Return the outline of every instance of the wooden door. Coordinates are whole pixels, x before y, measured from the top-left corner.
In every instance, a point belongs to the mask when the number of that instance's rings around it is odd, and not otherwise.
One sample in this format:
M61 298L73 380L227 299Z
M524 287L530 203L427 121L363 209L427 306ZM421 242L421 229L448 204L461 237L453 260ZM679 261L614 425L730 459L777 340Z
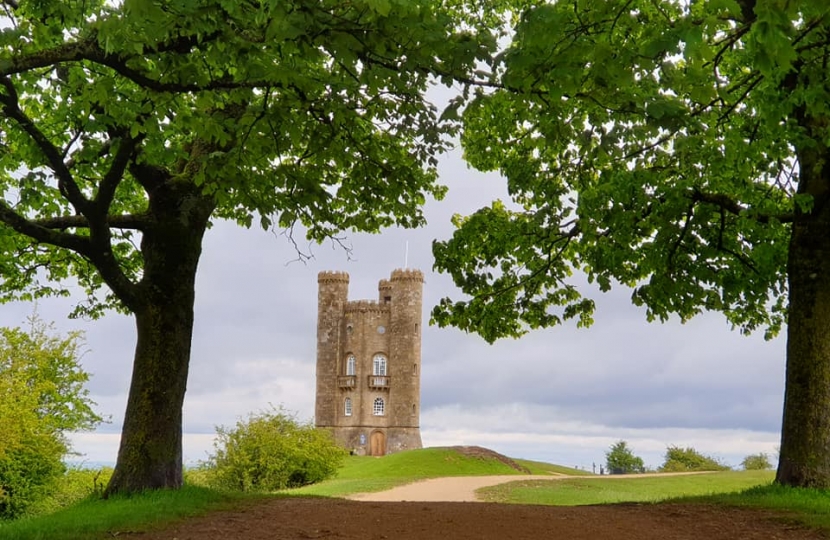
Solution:
M386 445L384 432L376 431L371 434L370 439L370 456L381 456L385 455Z

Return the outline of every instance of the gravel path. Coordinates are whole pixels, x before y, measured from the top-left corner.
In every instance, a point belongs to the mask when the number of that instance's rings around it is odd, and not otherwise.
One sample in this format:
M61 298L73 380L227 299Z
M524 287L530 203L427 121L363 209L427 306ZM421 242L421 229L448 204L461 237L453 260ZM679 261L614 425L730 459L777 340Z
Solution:
M379 492L356 494L347 497L352 500L365 501L396 502L406 501L415 502L478 502L475 492L477 489L510 482L530 480L547 480L554 481L567 478L590 478L599 481L608 481L625 478L639 478L656 475L663 476L674 476L707 473L648 473L650 474L593 476L547 475L506 475L484 476L445 477L423 480Z
M556 478L549 475L500 475L492 476L445 477L423 480L390 489L386 491L353 495L347 498L362 501L382 501L393 502L397 501L442 502L471 502L476 501L475 490L486 487L513 481L534 480L549 480Z

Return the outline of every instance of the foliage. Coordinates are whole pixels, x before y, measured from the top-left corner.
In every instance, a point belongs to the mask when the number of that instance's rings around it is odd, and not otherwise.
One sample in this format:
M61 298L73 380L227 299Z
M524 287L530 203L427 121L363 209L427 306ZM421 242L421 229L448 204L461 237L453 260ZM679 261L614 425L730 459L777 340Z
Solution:
M830 3L811 0L701 0L696 2L636 0L492 1L493 8L506 7L515 24L512 39L491 64L491 73L463 113L462 143L466 160L476 169L503 173L511 202L497 201L471 215L453 217L457 229L451 239L434 243L435 269L450 274L467 300L442 299L431 315L436 323L478 333L489 341L572 320L582 327L592 323L595 293L621 285L633 289L632 302L644 308L648 320L688 319L704 311L718 312L743 333L761 330L771 339L789 319L787 387L778 480L794 485L830 487L830 403L824 390L830 362L829 348L814 341L830 323L825 299L830 292L829 238L830 206L824 203L830 189L830 90L825 72L830 52ZM573 274L586 275L593 287L580 287Z
M205 464L209 471L210 485L217 488L247 492L271 491L302 486L319 482L334 475L347 454L346 450L338 446L329 432L317 428L310 422L301 422L280 408L250 416L246 420L239 420L234 428L218 427L214 453Z
M635 456L625 440L621 440L612 445L610 449L606 453L606 464L609 474L618 474L639 473L646 472L642 458Z
M634 288L633 302L646 307L648 319L666 320L673 312L685 320L704 310L721 311L731 323L747 332L764 326L771 336L781 328L785 303L787 248L795 196L793 145L804 142L808 134L794 122L780 122L809 95L812 103L826 103L824 86L817 81L801 81L795 89L780 86L792 64L793 38L818 45L828 7L809 2L791 2L787 12L770 6L753 17L741 12L739 2L580 1L529 6L530 2L513 3L521 14L511 45L494 68L500 77L497 92L482 91L464 113L463 145L468 162L480 170L499 170L506 178L515 204L496 203L470 216L454 218L458 229L452 240L435 244L436 263L473 299L455 304L446 299L433 315L440 324L452 323L492 340L572 318L589 325L594 306L568 278L581 269L603 291L618 283ZM803 62L815 53L805 50Z
M753 471L749 472L726 472L686 476L659 476L609 479L601 477L571 479L512 482L477 490L477 495L490 502L524 504L540 504L566 506L643 502L652 503L685 497L731 493L762 485L768 485L773 478L770 472Z
M71 451L64 432L91 429L103 419L91 409L93 405L84 386L89 377L79 364L82 334L71 333L64 337L53 333L53 328L34 315L29 320L28 332L18 328L0 328L0 406L0 424L3 428L3 435L0 439L0 520L21 516L32 505L49 496L65 469L62 459Z
M769 457L766 453L760 452L762 453L748 455L742 460L741 467L745 470L768 470L773 468L773 466L769 459Z
M226 2L177 0L163 5L134 1L119 3L83 0L22 1L7 5L0 38L0 143L0 181L7 196L2 206L2 299L69 293L60 283L81 284L91 296L78 313L100 316L102 307L134 308L141 302L133 287L142 280L144 262L137 239L155 227L149 194L161 185L175 182L200 187L216 209L210 214L249 226L257 219L264 228L305 226L310 237L320 241L343 230L376 231L391 224L409 227L424 223L420 208L427 196L441 197L445 189L435 184L435 154L445 149L454 124L442 121L423 94L433 80L429 73L441 73L446 81L465 74L491 46L458 29L463 15L426 0L407 2L325 2L311 7L301 2ZM98 294L105 283L112 291Z
M718 460L709 456L703 455L691 447L682 448L677 446L669 446L666 451L664 463L660 467L660 472L680 472L703 471L721 471L730 470L729 466L722 463Z

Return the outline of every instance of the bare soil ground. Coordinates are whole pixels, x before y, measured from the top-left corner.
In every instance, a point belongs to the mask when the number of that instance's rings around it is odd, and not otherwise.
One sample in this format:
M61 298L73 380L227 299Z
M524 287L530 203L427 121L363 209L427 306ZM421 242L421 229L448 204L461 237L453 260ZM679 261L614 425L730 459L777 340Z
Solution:
M821 533L793 525L783 516L762 511L687 504L633 504L569 507L533 506L462 502L363 502L350 500L315 498L280 498L261 501L233 511L223 511L187 520L167 529L133 536L125 531L110 531L114 535L151 540L283 540L326 539L349 540L558 540L730 540L825 539Z

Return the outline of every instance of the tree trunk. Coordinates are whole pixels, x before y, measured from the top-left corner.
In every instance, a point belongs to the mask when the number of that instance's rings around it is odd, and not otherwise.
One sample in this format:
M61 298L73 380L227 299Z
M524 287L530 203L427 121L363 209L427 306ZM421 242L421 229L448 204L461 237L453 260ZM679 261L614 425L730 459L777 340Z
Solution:
M186 387L190 357L195 293L195 278L203 237L213 206L212 200L200 195L192 186L168 184L153 192L150 201L150 211L154 218L154 225L143 233L141 249L144 260L144 275L139 285L141 303L135 310L137 339L131 383L116 466L104 495L123 492L132 493L150 489L179 488L182 484L182 410Z
M830 488L830 199L830 153L819 148L799 152L799 166L800 170L799 193L807 193L813 197L813 209L809 212L796 211L789 248L789 300L786 381L780 457L776 479L779 484L802 487Z

